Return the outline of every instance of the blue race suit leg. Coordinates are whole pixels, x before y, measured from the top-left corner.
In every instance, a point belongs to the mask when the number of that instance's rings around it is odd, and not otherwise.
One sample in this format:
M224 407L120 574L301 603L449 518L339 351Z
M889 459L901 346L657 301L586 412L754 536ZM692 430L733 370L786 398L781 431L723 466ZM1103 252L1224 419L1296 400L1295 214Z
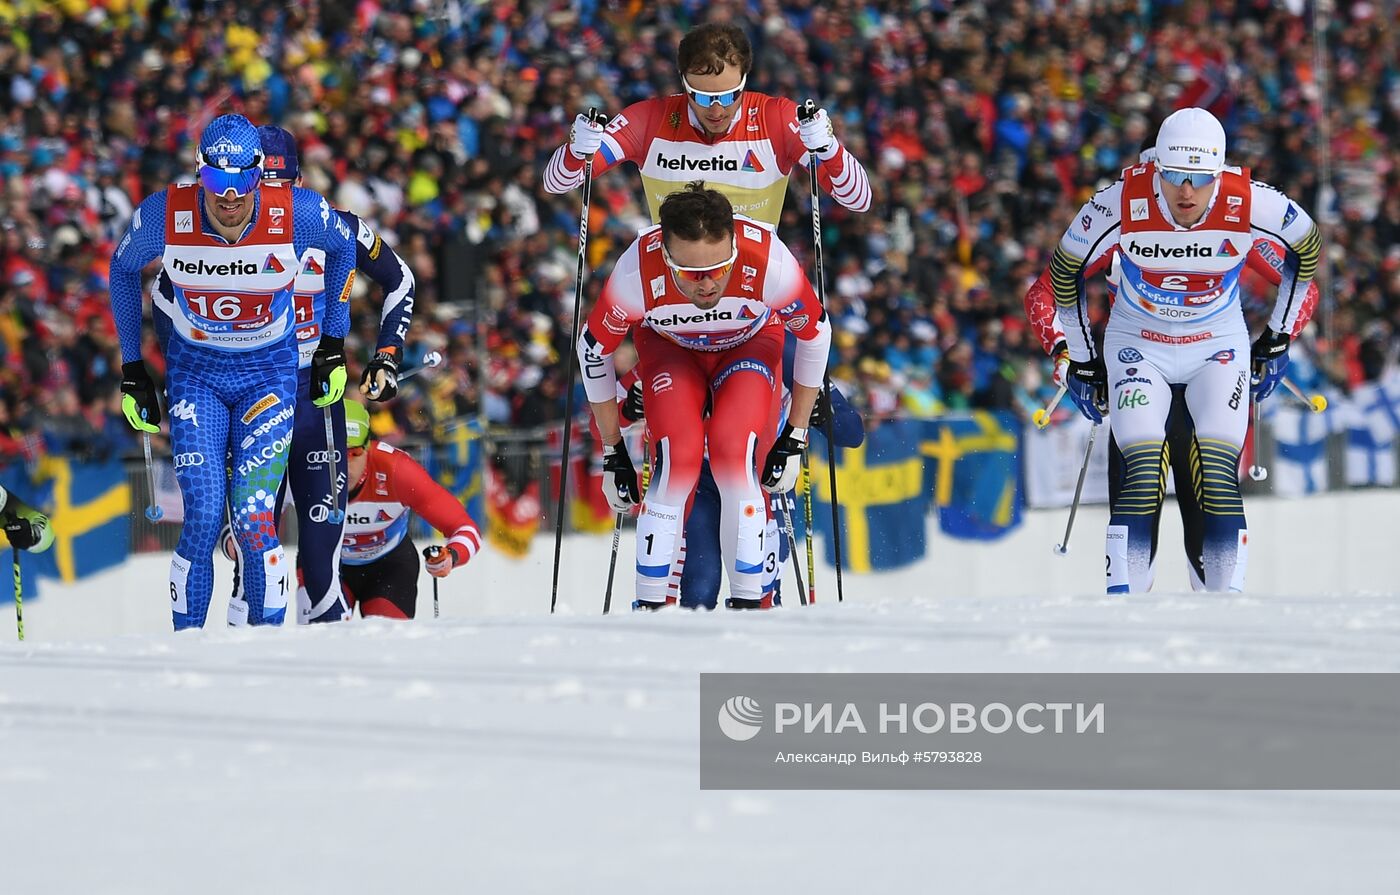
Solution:
M203 627L208 613L213 583L212 554L223 519L228 482L224 461L228 443L229 409L222 401L213 379L204 372L171 366L168 378L167 397L174 468L184 507L184 525L171 562L170 589L174 630Z
M317 623L347 620L351 613L340 582L340 552L344 528L344 516L340 523L333 523L324 417L324 411L309 400L300 400L297 406L286 479L278 495L277 518L281 519L281 509L286 491L290 487L298 522L297 568L299 583L297 594L299 623ZM339 503L337 508L343 513L347 506L347 467L345 413L343 402L331 406ZM299 370L297 396L309 394L310 368Z
M720 509L720 495L707 460L703 462L694 498L685 523L686 555L680 588L680 606L687 608L716 608L721 584L723 561L721 556L719 519Z
M276 499L286 468L297 398L295 366L287 364L242 369L239 384L231 399L231 463L233 471L229 499L232 528L240 553L241 591L229 605L229 624L282 624L290 592L290 570L277 534Z

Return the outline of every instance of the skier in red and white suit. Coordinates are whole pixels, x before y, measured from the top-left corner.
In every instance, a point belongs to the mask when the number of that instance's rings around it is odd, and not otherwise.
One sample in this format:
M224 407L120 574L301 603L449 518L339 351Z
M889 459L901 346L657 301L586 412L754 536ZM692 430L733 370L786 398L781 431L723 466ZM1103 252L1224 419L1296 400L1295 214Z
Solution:
M706 449L721 497L721 541L733 608L759 608L764 560L765 499L762 490L786 491L795 483L813 405L824 377L831 328L807 278L787 248L766 228L734 214L726 196L697 182L667 197L660 209L660 225L645 230L620 257L578 340L586 390L605 448L603 487L614 509L624 512L640 499L635 468L621 440L612 354L634 325L653 453L653 473L637 525L637 609L664 606L669 573ZM782 385L783 327L798 336L791 414L780 436L774 439Z
M432 527L447 536L446 545L429 547L425 555L427 571L438 579L467 562L480 551L482 539L478 528L461 503L435 480L409 455L385 443L369 440L369 421L364 406L354 401L345 401L350 489L341 557L341 583L352 611L358 601L361 615L412 619L415 615L419 568L418 554L408 533L409 512L416 512Z

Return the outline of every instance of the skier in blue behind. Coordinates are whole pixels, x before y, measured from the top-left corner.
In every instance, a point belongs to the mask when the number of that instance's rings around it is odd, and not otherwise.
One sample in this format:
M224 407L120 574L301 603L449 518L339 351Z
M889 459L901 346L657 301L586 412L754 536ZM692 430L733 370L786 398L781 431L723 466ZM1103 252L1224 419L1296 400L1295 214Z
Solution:
M340 585L339 564L347 496L346 435L344 402L332 405L340 521L333 511L323 411L302 401L296 409L286 477L276 503L275 518L281 520L284 498L290 488L298 522L298 541L296 558L298 619L302 624L346 620L352 613ZM359 392L371 401L388 401L397 395L398 361L413 313L415 280L407 264L363 221L348 211L333 209L355 235L356 267L385 290L376 353L362 375ZM295 282L295 325L299 356L298 393L306 394L325 313L325 252L314 244L303 252ZM265 156L263 183L292 187L301 185L296 137L281 127L263 126L258 129ZM235 594L242 583L235 555ZM223 538L226 553L230 538Z
M256 128L240 114L214 118L201 134L196 155L198 184L176 185L147 197L137 209L111 261L111 303L123 355L123 411L131 426L145 433L158 432L161 414L156 387L141 357L141 270L160 257L167 275L152 292L154 325L167 361L167 395L175 470L186 517L171 565L170 593L175 630L204 626L212 592L212 554L227 511L243 557L244 593L229 604L229 624L281 624L290 592L288 565L278 539L273 507L285 468L297 397L325 406L342 400L346 378L343 342L350 326L348 298L354 275L354 235L321 195L306 189L261 185L264 155ZM327 307L322 336L312 361L309 394L297 396L297 360L293 291L299 261L313 245L325 252Z

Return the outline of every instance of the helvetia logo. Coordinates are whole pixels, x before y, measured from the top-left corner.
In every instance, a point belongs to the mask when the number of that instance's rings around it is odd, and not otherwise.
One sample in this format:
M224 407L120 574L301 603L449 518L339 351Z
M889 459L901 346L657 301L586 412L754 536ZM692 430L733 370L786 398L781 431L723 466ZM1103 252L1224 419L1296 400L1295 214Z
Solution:
M676 313L668 317L649 318L649 323L654 326L667 327L701 323L724 321L734 319L734 312L725 310L725 311L710 310L705 312L693 315L689 315L681 313Z
M758 702L747 696L737 696L729 699L722 705L718 713L718 721L721 731L730 739L737 742L749 741L761 731L763 716L762 708Z
M657 165L668 170L679 171L724 171L735 172L739 170L739 163L733 159L714 158L696 159L683 155L672 157L668 157L659 152L656 159Z
M1128 247L1131 253L1146 259L1161 258L1213 258L1214 254L1208 245L1193 245L1169 247L1160 245L1151 244L1144 246L1133 240Z
M308 256L303 267L303 273L311 275L323 275L324 271L322 267L314 257Z
M746 153L741 166L742 171L754 173L764 173L765 169L759 160L753 149L749 149Z
M1238 257L1238 252L1229 239L1222 240L1222 242L1216 254L1222 257Z
M177 256L171 261L171 265L176 271L196 276L255 276L260 272L257 265L248 261L237 260L220 264L208 264L202 259L197 259L191 262Z
M263 273L273 273L280 274L285 272L285 269L273 253L269 253L264 262L262 270Z

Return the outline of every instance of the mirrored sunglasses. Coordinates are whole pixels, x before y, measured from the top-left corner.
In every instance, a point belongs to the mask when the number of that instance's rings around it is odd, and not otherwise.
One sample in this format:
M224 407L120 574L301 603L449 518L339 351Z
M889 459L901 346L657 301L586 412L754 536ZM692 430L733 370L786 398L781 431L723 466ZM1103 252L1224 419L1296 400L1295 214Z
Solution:
M718 92L709 92L697 90L691 87L686 79L682 76L682 83L686 91L687 96L701 108L707 108L713 105L717 105L723 108L728 108L739 100L745 88L746 80L746 75L737 87L730 91Z
M719 265L706 267L687 267L676 264L671 257L663 244L662 249L663 259L678 280L699 283L709 279L718 280L724 277L733 267L737 259L737 242L735 242L730 256L728 260Z
M1210 185L1218 175L1213 173L1180 171L1160 168L1159 173L1163 180L1175 186L1179 187L1188 182L1195 188L1199 189Z

